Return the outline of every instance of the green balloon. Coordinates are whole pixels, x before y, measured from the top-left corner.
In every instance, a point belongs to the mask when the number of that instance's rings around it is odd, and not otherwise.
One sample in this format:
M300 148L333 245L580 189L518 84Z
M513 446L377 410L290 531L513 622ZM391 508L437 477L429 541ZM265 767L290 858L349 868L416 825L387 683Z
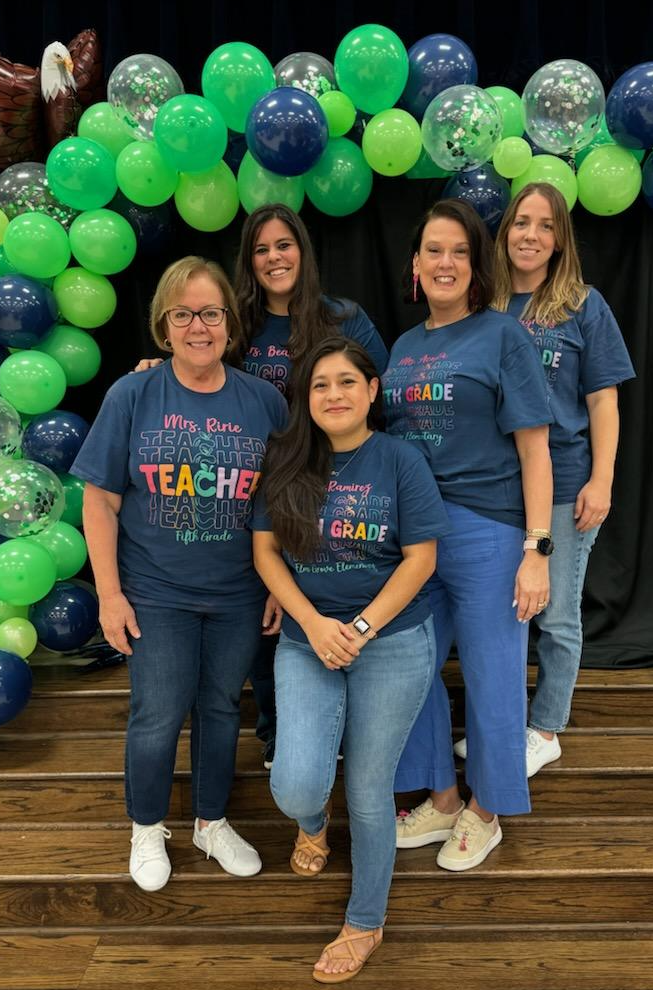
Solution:
M67 473L58 476L64 490L65 506L61 516L61 521L69 524L75 527L81 526L82 522L83 506L83 495L85 484L83 480Z
M511 89L501 86L486 87L486 92L492 96L498 105L502 115L503 122L502 135L504 139L510 137L521 137L525 129L525 116L521 97Z
M454 174L452 171L443 169L435 163L423 146L419 158L416 164L406 173L406 177L410 179L425 179L449 177Z
M198 230L209 232L223 229L234 219L239 207L237 181L229 168L222 160L218 165L202 173L181 173L175 196L175 202L180 216L192 227Z
M363 133L362 148L365 159L376 172L388 176L397 176L403 174L415 165L419 158L422 147L420 126L412 115L402 109L392 108L376 114L367 124Z
M9 540L0 546L0 599L14 605L29 605L45 597L54 585L56 578L56 568L54 560L48 551L29 539L21 538Z
M5 601L0 601L0 624L10 618L28 618L29 609L29 605L13 605Z
M78 126L78 136L94 141L101 145L115 158L123 148L133 141L133 134L131 129L118 115L114 110L113 106L107 102L99 102L87 108L80 118Z
M171 168L185 172L202 172L214 166L223 158L227 145L227 128L219 110L212 102L200 96L186 94L172 97L158 111L154 124L154 139L164 159Z
M70 246L66 230L53 218L41 213L30 213L20 214L13 218L6 229L3 245L8 261L21 273L28 276L41 279L54 277L66 268L70 260Z
M0 276L7 274L17 274L17 269L9 261L4 250L4 246L0 246Z
M165 162L158 147L152 142L136 141L124 148L118 156L115 167L118 186L127 198L138 205L149 207L160 205L169 199L174 194L178 181L178 173Z
M2 244L5 232L7 227L9 223L9 219L4 211L0 210L0 244Z
M244 134L248 113L256 101L276 86L274 70L266 56L255 46L241 42L230 42L220 46L209 55L202 70L201 86L204 96L218 108L228 128Z
M513 198L528 184L532 182L548 183L556 187L562 194L570 211L576 202L578 190L575 174L568 164L556 156L543 154L534 156L527 170L512 180L511 189Z
M261 206L270 203L283 203L296 212L300 211L304 198L304 185L302 176L281 176L264 169L253 157L248 150L242 160L238 172L237 185L240 201L248 214Z
M326 116L330 138L340 137L347 133L355 123L356 115L356 109L350 98L344 93L338 90L330 90L318 97L318 101Z
M119 214L108 209L83 212L72 223L69 234L71 250L79 264L89 271L105 275L114 274L127 268L135 256L137 244L135 232L129 222Z
M114 288L105 276L91 272L79 267L70 267L56 277L53 287L54 294L62 317L68 322L78 327L87 328L97 327L107 322L115 311L117 300Z
M66 522L58 521L34 536L29 537L47 550L54 559L57 573L57 580L63 580L71 577L78 573L85 563L87 558L87 551L85 539L78 529Z
M614 215L624 211L634 202L638 195L642 184L642 173L639 164L627 149L614 145L606 144L593 149L581 165L577 173L578 195L581 203L589 212L602 216Z
M108 150L96 141L78 137L72 137L59 142L51 151L46 162L46 176L52 193L62 202L79 210L96 209L103 206L112 199L116 191L115 160Z
M527 141L520 137L508 137L501 140L494 151L493 163L498 174L506 178L513 178L522 174L529 166L533 157L531 148Z
M66 388L66 379L63 370L54 358L46 354L29 350L25 350L10 355L0 366L0 393L16 410L32 415L48 411L56 407L64 396Z
M75 386L87 383L97 374L101 363L101 350L91 335L82 329L64 324L58 324L36 345L31 349L48 354L56 360L64 372L68 386Z
M339 89L349 96L356 107L370 114L376 114L395 105L401 95L407 82L409 66L408 55L402 41L395 32L379 24L366 24L351 30L340 43L334 57L334 67Z
M25 618L15 617L0 623L0 649L13 653L25 659L33 652L36 647L38 639L38 634L33 624Z
M608 144L611 145L617 145L617 143L609 132L604 114L602 114L600 124L591 141L587 146L581 149L575 154L574 158L577 170L588 155L594 148ZM632 154L639 163L641 163L646 153L645 149L627 149Z
M355 212L365 203L371 192L373 182L372 171L363 156L361 149L353 142L346 138L337 138L329 141L323 154L318 162L304 177L306 193L314 206L324 213L333 216L343 216Z

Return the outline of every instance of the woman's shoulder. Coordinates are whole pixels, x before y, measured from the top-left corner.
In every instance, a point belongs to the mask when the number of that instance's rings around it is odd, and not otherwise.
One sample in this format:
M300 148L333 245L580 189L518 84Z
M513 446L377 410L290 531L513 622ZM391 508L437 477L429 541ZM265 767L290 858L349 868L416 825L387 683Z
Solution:
M400 437L377 431L375 435L375 447L369 452L376 457L379 453L393 458L397 464L410 468L417 464L421 464L425 459L420 449L414 444Z
M153 382L158 382L165 373L168 362L164 361L163 363L155 367L139 372L130 372L117 379L108 389L106 395L116 401L135 399L151 388Z

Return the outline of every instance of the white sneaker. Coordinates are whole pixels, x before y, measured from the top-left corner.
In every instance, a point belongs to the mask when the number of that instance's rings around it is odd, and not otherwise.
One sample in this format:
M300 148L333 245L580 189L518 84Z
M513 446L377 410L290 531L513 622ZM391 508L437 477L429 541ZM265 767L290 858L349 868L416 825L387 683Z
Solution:
M526 756L527 770L527 777L529 778L536 774L543 766L560 758L561 754L561 748L556 734L551 740L545 738L535 729L527 727L527 752Z
M483 862L489 854L502 840L502 832L496 814L489 823L484 822L478 815L467 808L462 812L450 837L441 848L436 859L437 865L447 870L457 872L472 868Z
M151 825L143 825L133 822L129 868L130 875L136 884L145 891L152 892L159 890L165 886L171 873L171 865L166 851L165 840L171 838L171 833L162 822Z
M256 850L248 843L229 825L226 818L212 821L202 830L199 825L199 819L195 819L193 842L195 846L206 853L206 858L214 857L223 869L232 875L244 877L252 876L258 873L262 867L262 862Z
M407 814L400 814L396 819L396 848L417 848L438 841L443 841L449 838L465 806L463 801L456 813L448 814L442 812L434 806L430 797Z
M467 759L467 745L466 738L464 737L453 745L453 751L459 758L463 759Z

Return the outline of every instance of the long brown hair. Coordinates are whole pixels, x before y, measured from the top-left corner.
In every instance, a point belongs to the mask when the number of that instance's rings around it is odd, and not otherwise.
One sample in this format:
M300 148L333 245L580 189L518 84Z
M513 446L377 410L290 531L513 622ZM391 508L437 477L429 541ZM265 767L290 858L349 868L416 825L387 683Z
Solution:
M294 362L301 360L321 340L338 332L339 325L349 314L346 310L335 313L322 295L319 273L314 251L307 229L299 216L285 204L277 203L262 206L252 212L243 224L234 280L241 318L245 332L242 343L242 357L247 352L254 336L262 327L266 317L266 294L256 278L253 265L253 255L262 226L275 218L287 225L298 245L300 256L299 272L289 305L290 324L289 353Z
M508 236L524 198L537 193L547 200L550 206L555 238L555 249L549 262L545 280L535 289L520 318L524 320L531 320L542 326L558 325L568 319L570 315L581 307L588 295L588 288L583 281L574 231L565 199L557 188L547 183L534 182L525 186L510 203L502 219L495 242L496 267L494 309L505 312L514 292L512 285L512 266L508 252Z
M327 484L332 466L332 450L327 436L314 422L309 411L309 393L314 368L321 359L334 353L341 353L369 382L379 377L373 362L366 350L357 342L342 336L332 336L319 342L310 352L298 368L288 427L285 431L270 438L262 471L262 489L273 530L283 549L299 560L309 560L320 547L319 516L325 497ZM381 388L380 387L368 413L368 426L373 429L382 424Z

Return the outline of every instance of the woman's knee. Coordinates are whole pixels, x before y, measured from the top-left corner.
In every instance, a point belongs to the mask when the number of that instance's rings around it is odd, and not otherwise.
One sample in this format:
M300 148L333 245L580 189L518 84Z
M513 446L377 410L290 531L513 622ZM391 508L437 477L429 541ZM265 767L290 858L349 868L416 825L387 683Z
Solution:
M324 781L291 768L287 770L279 766L276 755L271 772L270 787L275 802L281 811L288 817L294 819L305 819L319 814L324 808L328 795Z

